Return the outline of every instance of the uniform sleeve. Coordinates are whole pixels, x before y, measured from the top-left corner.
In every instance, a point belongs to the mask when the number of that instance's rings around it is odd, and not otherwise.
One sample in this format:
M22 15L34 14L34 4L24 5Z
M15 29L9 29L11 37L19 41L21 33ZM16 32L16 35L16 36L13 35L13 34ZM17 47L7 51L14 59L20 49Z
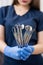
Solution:
M37 30L38 32L43 31L43 13L41 13L43 12L39 13L39 21L37 26Z
M3 25L4 27L4 19L3 8L0 8L0 25Z

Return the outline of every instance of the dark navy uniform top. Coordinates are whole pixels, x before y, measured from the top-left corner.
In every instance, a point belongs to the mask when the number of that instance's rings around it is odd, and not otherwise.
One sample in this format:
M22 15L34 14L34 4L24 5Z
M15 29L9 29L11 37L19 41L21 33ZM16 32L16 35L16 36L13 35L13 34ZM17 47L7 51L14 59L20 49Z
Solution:
M35 30L33 33L32 37L31 37L29 45L35 45L37 42L38 38L37 33L41 31L43 31L43 13L39 11L32 7L31 6L30 10L23 15L21 16L17 15L15 11L13 6L11 5L12 6L8 6L0 8L0 25L3 25L5 28L5 41L7 45L12 47L17 45L16 40L15 40L12 32L12 28L14 25L19 23L20 24L28 25L32 26L33 30L34 28ZM10 58L6 56L4 56L4 64L2 65L43 65L43 59L41 55L42 54L37 54L39 55L32 55L25 61L20 60L22 61L20 61Z

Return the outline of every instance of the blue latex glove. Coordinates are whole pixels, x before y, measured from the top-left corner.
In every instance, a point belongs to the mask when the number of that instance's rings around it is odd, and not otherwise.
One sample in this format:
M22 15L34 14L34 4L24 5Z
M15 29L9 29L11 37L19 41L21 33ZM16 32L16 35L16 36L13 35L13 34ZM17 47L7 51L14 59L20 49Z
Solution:
M21 60L18 52L22 49L17 47L19 46L12 47L6 46L4 50L4 54L7 56L17 60Z
M34 47L32 46L26 46L28 47L23 47L19 54L20 54L22 60L24 60L24 61L28 59L33 52L34 51Z

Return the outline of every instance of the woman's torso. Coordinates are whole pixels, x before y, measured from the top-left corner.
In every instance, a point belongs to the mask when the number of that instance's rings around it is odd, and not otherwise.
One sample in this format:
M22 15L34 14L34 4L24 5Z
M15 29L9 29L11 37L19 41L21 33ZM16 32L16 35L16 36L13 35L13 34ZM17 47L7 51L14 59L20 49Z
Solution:
M30 45L34 45L37 44L38 37L37 36L37 29L38 31L37 27L39 22L39 13L38 15L39 12L33 8L30 9L25 15L21 16L17 15L14 10L13 6L10 6L6 7L6 9L8 11L4 12L5 8L5 7L4 6L3 11L5 14L4 19L5 33L5 41L7 44L8 45L12 47L16 45L17 45L17 43L14 37L12 30L14 25L17 24L21 24L19 25L25 24L23 25L28 25L32 26L33 30L34 29L36 30L34 31L30 40L28 44ZM25 65L23 64L27 65L31 64L29 65L38 65L36 64L41 65L43 65L43 59L40 54L38 55L31 55L25 62L23 61L18 61L5 56L4 59L4 65L12 65L10 64L15 65L13 64L19 65L23 65L21 64Z

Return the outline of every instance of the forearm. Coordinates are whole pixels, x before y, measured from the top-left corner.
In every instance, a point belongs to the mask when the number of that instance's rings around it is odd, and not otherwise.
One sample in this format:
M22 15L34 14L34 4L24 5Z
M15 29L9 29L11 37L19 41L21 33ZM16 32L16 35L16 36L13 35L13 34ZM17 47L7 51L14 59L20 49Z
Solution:
M43 44L37 44L33 46L34 48L34 52L32 53L36 55L37 54L43 53Z
M4 41L0 40L0 52L2 52L3 53L5 48L7 45Z

